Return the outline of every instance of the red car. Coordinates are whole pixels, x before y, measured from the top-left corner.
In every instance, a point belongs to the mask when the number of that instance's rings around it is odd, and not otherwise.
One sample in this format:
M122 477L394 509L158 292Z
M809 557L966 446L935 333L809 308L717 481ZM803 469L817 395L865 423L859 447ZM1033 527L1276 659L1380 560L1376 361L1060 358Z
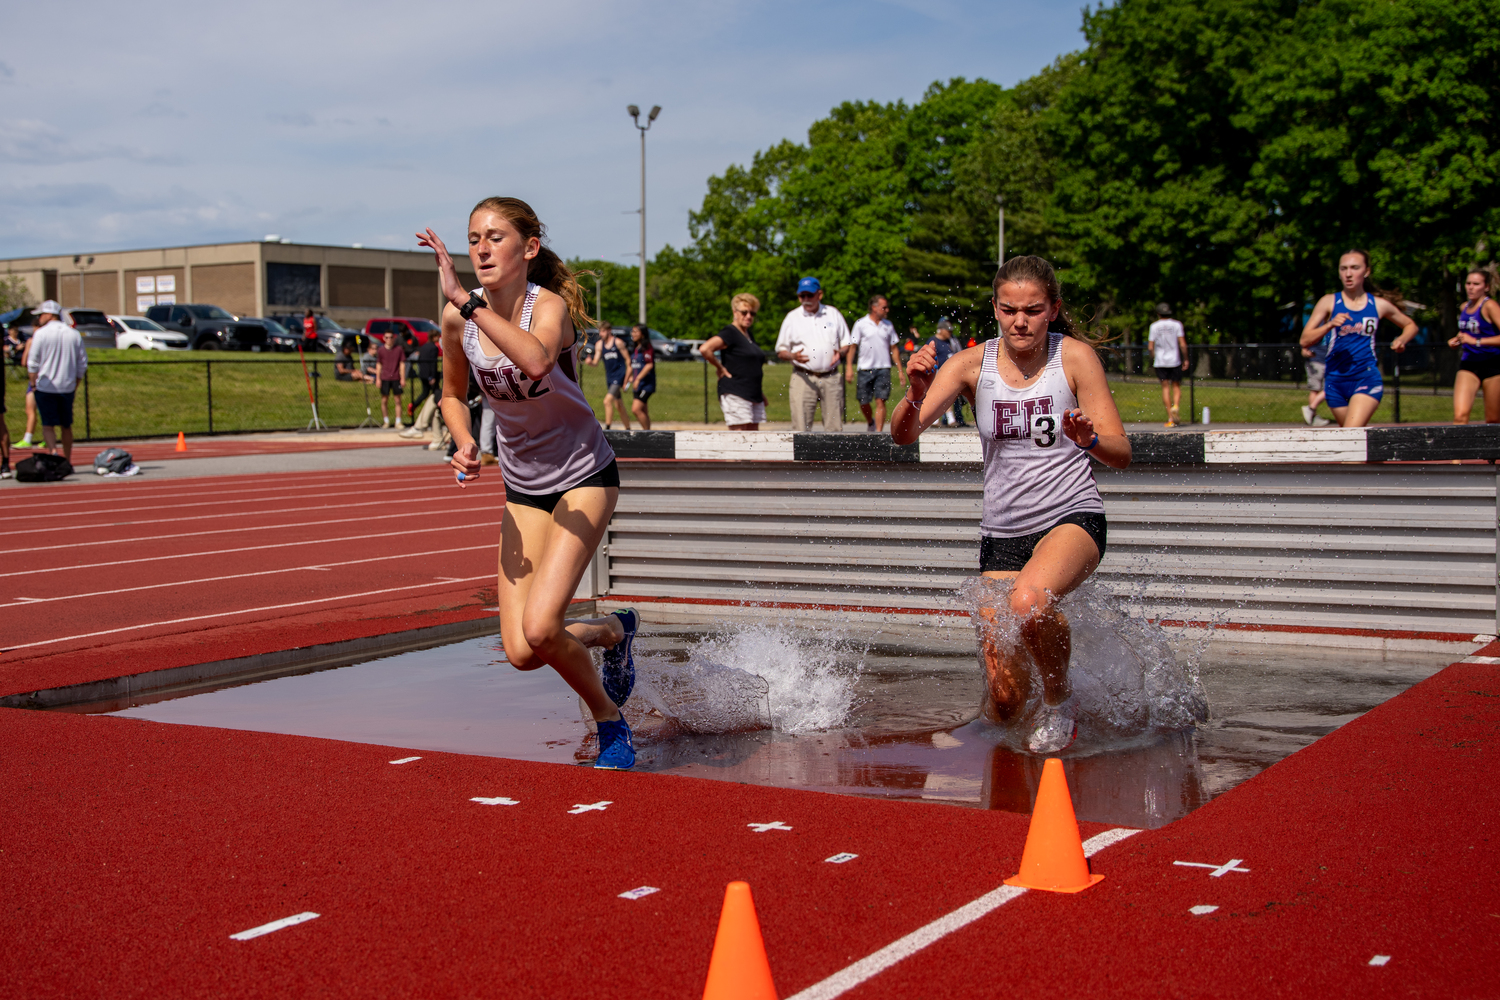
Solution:
M424 318L399 317L368 320L364 330L366 336L378 340L382 339L385 333L393 331L398 335L398 339L408 350L425 343L432 337L440 337L440 327L435 323Z

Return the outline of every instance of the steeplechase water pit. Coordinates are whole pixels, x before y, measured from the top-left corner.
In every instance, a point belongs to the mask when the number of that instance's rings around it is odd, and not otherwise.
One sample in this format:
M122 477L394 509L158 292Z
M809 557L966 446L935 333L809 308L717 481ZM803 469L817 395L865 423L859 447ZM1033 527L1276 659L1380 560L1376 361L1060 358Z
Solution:
M920 457L854 435L802 444L785 435L713 435L728 461L698 461L699 434L616 437L626 486L608 536L579 593L606 608L638 604L647 623L637 647L641 684L626 713L637 732L638 770L1011 810L1028 811L1042 761L1021 750L1025 727L989 721L969 618L979 489L966 435L922 446ZM1138 435L1139 463L1124 473L1097 470L1111 524L1110 548L1094 581L1065 604L1075 629L1074 684L1080 703L1080 740L1064 754L1079 818L1148 828L1167 824L1491 639L1495 620L1495 471L1488 464L1372 464L1374 450L1410 457L1361 433L1200 435ZM123 716L553 762L587 763L595 749L577 700L552 671L514 672L495 636L171 700L139 696Z

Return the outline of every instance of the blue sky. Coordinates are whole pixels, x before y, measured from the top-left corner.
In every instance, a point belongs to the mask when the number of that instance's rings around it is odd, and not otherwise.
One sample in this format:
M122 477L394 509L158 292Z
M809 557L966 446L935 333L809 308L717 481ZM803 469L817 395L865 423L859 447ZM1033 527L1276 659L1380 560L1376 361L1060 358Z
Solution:
M648 251L687 243L687 213L701 202L707 178L784 138L805 140L807 126L843 100L915 101L934 79L983 77L1009 86L1081 44L1079 6L1028 0L889 2L550 2L266 2L226 5L146 0L129 4L57 1L6 6L0 55L0 257L255 239L274 233L301 242L409 248L425 224L456 242L471 204L492 193L520 196L535 206L560 254L630 261L638 240L638 138L624 107L665 108L648 136Z

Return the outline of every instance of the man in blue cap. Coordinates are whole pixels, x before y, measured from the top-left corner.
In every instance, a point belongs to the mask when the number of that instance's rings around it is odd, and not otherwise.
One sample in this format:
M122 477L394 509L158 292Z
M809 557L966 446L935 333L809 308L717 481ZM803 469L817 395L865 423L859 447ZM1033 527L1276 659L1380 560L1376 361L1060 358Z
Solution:
M822 304L823 292L817 277L803 277L798 284L799 307L788 313L782 323L775 347L777 358L792 363L794 369L789 386L789 399L794 432L807 432L820 402L824 431L835 432L842 431L844 403L844 379L840 377L841 360L853 379L854 343L847 324L837 309Z

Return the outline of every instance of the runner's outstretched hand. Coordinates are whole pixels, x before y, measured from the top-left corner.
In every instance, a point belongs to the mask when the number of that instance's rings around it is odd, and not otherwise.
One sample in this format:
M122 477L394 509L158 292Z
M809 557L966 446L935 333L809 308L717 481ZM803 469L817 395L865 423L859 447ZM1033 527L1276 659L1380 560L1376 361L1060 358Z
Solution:
M434 249L439 270L441 292L449 302L458 305L467 300L468 295L459 279L451 255L442 241L431 228L427 228L424 233L416 233L420 245Z
M1080 409L1075 408L1064 412L1063 419L1063 431L1066 436L1081 448L1086 447L1093 442L1096 432L1092 420Z

